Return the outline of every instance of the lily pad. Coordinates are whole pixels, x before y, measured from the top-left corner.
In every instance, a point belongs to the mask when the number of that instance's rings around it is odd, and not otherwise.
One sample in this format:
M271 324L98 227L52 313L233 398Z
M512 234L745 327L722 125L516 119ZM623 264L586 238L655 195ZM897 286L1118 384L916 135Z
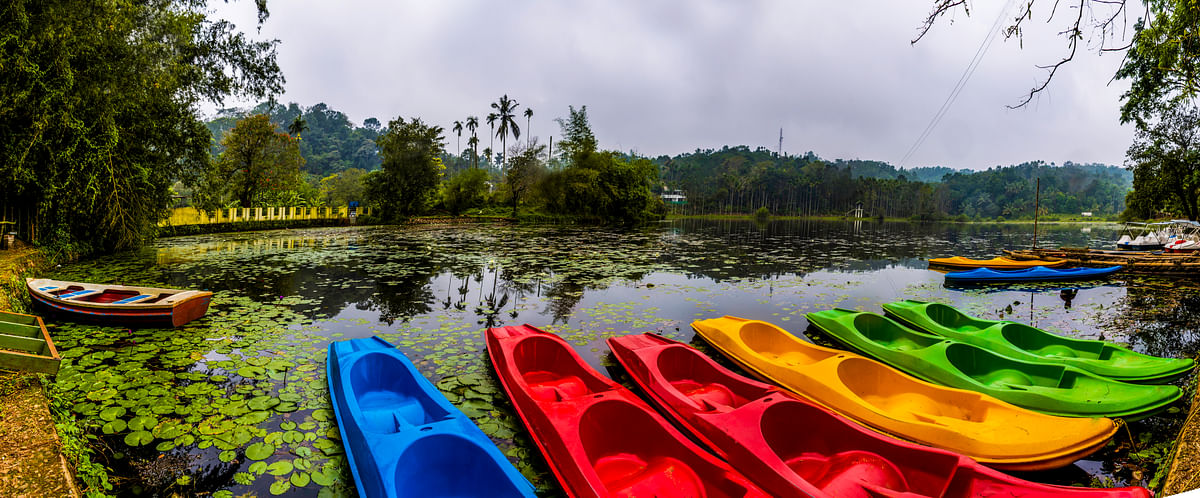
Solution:
M248 459L255 460L264 460L272 455L276 451L276 447L270 444L260 442L252 444L245 449L245 454Z

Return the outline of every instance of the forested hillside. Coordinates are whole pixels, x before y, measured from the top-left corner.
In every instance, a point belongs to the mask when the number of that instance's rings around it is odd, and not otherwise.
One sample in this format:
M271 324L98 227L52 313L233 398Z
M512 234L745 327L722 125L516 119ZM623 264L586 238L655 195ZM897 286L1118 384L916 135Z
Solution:
M221 154L220 142L224 133L233 128L240 119L255 114L268 114L272 122L287 131L299 116L303 121L303 128L301 132L300 151L306 162L302 170L322 178L352 168L368 171L378 169L381 162L374 139L382 132L382 123L374 117L366 118L361 126L354 124L344 113L335 110L322 103L303 108L296 103L283 104L271 104L265 102L251 109L222 109L215 118L206 123L214 138L213 157Z
M1124 208L1125 196L1132 184L1131 173L1117 166L1068 164L1053 166L1040 161L979 171L933 168L897 169L883 162L854 160L825 161L810 152L802 156L780 156L764 148L738 146L656 158L666 188L682 190L689 199L687 213L749 213L763 206L775 214L802 215L845 214L862 202L865 216L910 217L933 219L963 215L970 218L1028 217L1033 215L1034 193L1037 178L1041 178L1041 205L1043 213L1076 213L1087 211L1103 216L1119 214ZM940 173L937 182L929 178Z

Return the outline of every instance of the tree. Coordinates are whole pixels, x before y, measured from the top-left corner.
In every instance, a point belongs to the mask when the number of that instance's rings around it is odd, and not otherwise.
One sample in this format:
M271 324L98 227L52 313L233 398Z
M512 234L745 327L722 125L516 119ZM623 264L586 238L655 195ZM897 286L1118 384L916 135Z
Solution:
M418 117L406 122L401 116L390 122L388 126L376 140L383 159L382 170L368 174L364 179L365 195L369 201L380 209L380 216L384 221L393 222L424 212L439 183L444 167L439 157L444 151L441 127L426 125Z
M235 205L245 208L260 206L266 203L265 197L274 192L297 191L303 182L300 169L304 162L299 151L298 140L281 131L266 115L258 114L241 120L222 140L224 150L208 173L207 181L198 189L198 205L208 210Z
M297 115L291 123L289 124L288 129L289 134L297 138L300 138L300 134L307 129L308 129L307 122L304 120L302 115Z
M531 142L533 137L531 133L531 118L533 117L534 113L532 109L527 107L523 114L527 119L527 123L526 132Z
M275 43L250 41L229 22L208 20L202 4L188 0L145 2L81 2L62 0L11 0L0 8L0 135L0 184L4 185L0 207L19 216L21 236L40 243L61 244L78 252L116 250L138 245L153 237L172 200L170 186L179 179L200 177L208 166L211 138L198 115L202 101L218 102L229 94L258 98L281 90L283 79L275 60ZM262 1L260 19L267 15Z
M513 157L505 174L505 184L512 204L512 216L517 217L519 203L547 173L546 168L540 157L545 151L545 147L532 142Z
M507 162L507 153L506 138L510 133L514 136L514 140L519 140L520 130L515 121L515 112L518 105L516 101L508 98L506 94L500 98L498 102L491 104L492 108L497 109L497 113L499 124L498 134L502 139L502 147L501 152L505 156L501 165L502 169Z
M1126 51L1127 58L1117 77L1132 77L1136 80L1130 93L1122 97L1127 103L1150 98L1165 90L1189 98L1196 95L1200 87L1200 7L1194 0L1143 0L1139 2L1145 9L1131 40L1116 37L1116 33L1125 31L1124 24L1129 17L1131 0L1074 0L1072 8L1060 10L1068 13L1067 23L1053 29L1067 40L1067 54L1053 64L1041 67L1048 71L1046 78L1030 90L1017 107L1027 104L1039 92L1045 89L1060 67L1073 60L1089 26L1099 52ZM1026 23L1034 19L1033 6L1050 4L1049 24L1059 12L1058 2L1030 0L1024 3L1005 31L1006 37L1022 39ZM966 0L933 0L933 8L922 24L917 37L911 42L916 43L929 31L939 18L961 7L966 14L970 13ZM1123 109L1123 120L1127 121L1126 113ZM1142 66L1135 69L1130 64Z
M479 124L478 118L474 116L469 116L466 121L466 127L470 130L472 137L468 142L473 148L473 158L475 163L475 167L478 168L478 145L479 141L476 135L476 129Z
M489 134L490 138L490 142L489 146L487 150L489 151L493 150L494 146L495 126L495 122L499 119L499 115L496 113L489 113L486 118L486 122L489 124L490 130ZM490 161L490 152L489 154L485 154L485 156L489 157L489 163Z
M561 155L571 164L583 161L586 157L597 150L597 141L591 130L587 114L587 106L583 105L577 111L573 106L569 106L569 115L567 119L559 118L554 119L560 126L562 138L559 143Z
M452 130L456 133L458 140L456 144L456 154L461 154L461 139L463 127L463 122L455 120L453 124Z
M1200 110L1195 105L1184 107L1171 107L1164 110L1158 122L1138 129L1134 142L1126 154L1134 176L1134 191L1138 194L1127 197L1127 210L1140 213L1153 213L1173 206L1181 210L1188 219L1197 220L1200 215L1198 200L1200 196ZM1166 205L1168 199L1171 206Z
M488 174L480 169L468 169L459 172L442 185L442 198L444 207L453 215L458 215L469 209L483 205L487 191L487 184Z
M332 206L339 206L346 205L351 201L360 201L364 199L364 190L363 181L366 171L356 168L351 168L341 172L333 174L320 180L320 189L325 204Z

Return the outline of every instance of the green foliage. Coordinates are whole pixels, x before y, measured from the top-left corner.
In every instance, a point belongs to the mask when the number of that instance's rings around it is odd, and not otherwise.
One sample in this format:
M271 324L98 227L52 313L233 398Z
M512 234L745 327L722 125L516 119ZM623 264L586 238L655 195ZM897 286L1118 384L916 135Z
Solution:
M554 212L591 217L602 221L626 224L633 224L660 218L665 211L661 199L651 193L651 188L658 183L657 170L652 162L643 158L626 161L613 152L598 152L587 154L566 169L549 173L541 184L540 189L548 209Z
M453 176L442 185L442 202L445 209L454 215L458 215L469 209L482 206L486 200L488 188L486 184L488 176L484 170L471 168L463 170Z
M573 106L569 106L569 115L567 119L559 118L555 120L560 126L562 139L559 143L560 154L570 165L581 161L586 156L597 150L597 141L590 127L587 114L587 106L583 105L577 111Z
M520 136L520 130L515 120L518 103L510 98L505 94L496 103L492 103L491 107L497 111L495 114L499 123L497 134L502 140L502 147L501 151L502 155L507 156L508 152L506 141L507 136L511 134L516 141ZM506 156L503 165L509 161Z
M1131 121L1143 126L1164 108L1187 104L1195 98L1200 90L1200 4L1192 0L1146 0L1147 18L1139 20L1131 48L1127 51L1125 60L1115 76L1119 79L1131 79L1131 87L1122 97L1121 119L1123 123Z
M754 214L754 218L759 221L767 221L770 217L770 212L765 206L761 206Z
M226 207L257 207L269 205L296 205L304 192L313 197L315 193L308 190L300 169L304 162L298 147L299 140L283 132L262 113L242 119L222 140L223 152L209 170L202 183L196 186L195 204L202 209L216 209Z
M364 177L365 193L367 200L380 209L380 218L385 222L394 222L425 211L438 186L444 167L439 157L443 151L442 127L424 124L418 117L407 122L399 117L389 123L388 128L375 140L383 157L382 170L369 173Z
M541 155L545 152L545 146L534 145L525 148L513 158L505 174L505 185L512 207L512 216L516 218L520 200L530 193L537 184L545 178L547 171L545 166L541 159Z
M357 168L351 168L344 171L330 175L320 180L321 198L326 205L333 206L342 206L351 201L362 201L364 197L364 186L363 182L366 172Z
M1150 218L1160 211L1181 212L1189 219L1196 220L1200 214L1197 196L1200 196L1200 109L1194 106L1171 106L1162 110L1159 120L1153 124L1139 125L1134 141L1127 153L1134 174L1134 190L1127 199L1130 216L1137 214L1139 218Z
M0 133L0 178L4 178L6 207L14 207L32 222L20 227L24 236L44 243L73 245L85 240L93 249L114 250L138 245L151 237L170 203L169 187L176 179L202 172L208 160L209 134L196 115L201 100L218 101L227 94L261 96L281 90L283 80L275 61L274 42L250 42L228 22L207 20L204 4L191 1L113 2L46 0L16 0L0 8Z
M219 143L224 134L240 119L255 114L268 114L273 123L288 130L290 134L299 139L300 154L306 159L303 170L322 178L352 168L368 171L379 169L381 162L377 147L374 141L381 131L382 126L377 118L367 118L361 126L355 126L344 113L333 109L323 102L309 107L303 107L294 102L286 105L264 102L251 109L223 109L207 125L217 143L213 148L213 155L220 155L223 149Z

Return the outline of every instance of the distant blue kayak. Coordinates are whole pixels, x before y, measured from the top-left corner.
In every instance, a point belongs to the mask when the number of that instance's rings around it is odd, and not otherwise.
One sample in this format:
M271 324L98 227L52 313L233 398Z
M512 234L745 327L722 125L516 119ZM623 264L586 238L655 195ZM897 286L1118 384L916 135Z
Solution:
M1078 280L1103 277L1120 270L1123 266L1112 266L1101 268L1089 268L1081 267L1077 268L1061 269L1042 267L1035 267L1027 269L1010 271L998 271L986 268L981 268L968 271L950 272L945 275L945 281L959 283L1014 282Z
M485 434L464 414L452 405L415 367L405 356L384 340L372 337L331 343L328 350L327 375L333 405L352 474L360 495L364 497L459 496L535 497L534 488L513 466Z

